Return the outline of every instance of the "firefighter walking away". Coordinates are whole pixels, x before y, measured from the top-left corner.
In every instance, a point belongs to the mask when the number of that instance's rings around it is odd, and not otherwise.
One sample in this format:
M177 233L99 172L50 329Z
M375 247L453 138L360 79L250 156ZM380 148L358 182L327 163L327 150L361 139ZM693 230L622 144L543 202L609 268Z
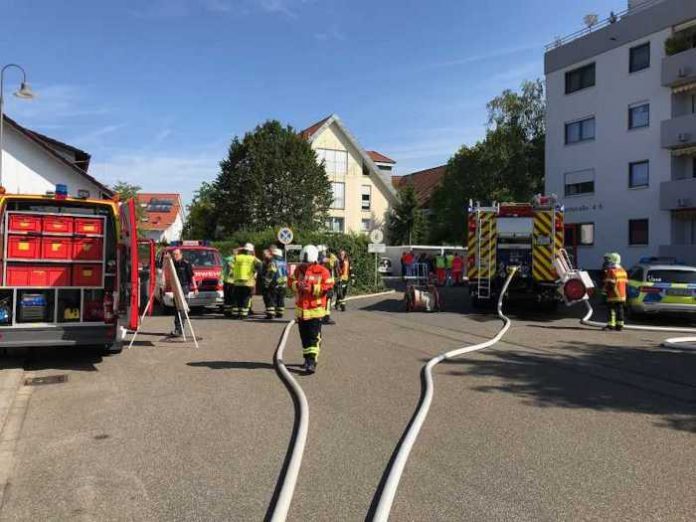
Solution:
M607 330L612 330L621 331L624 326L624 318L627 293L627 287L628 277L626 272L621 265L621 256L617 253L609 253L604 255L604 272L603 287L606 297L608 312Z
M266 308L266 319L282 318L285 311L285 291L287 283L288 273L287 266L283 257L283 253L277 246L273 245L269 248L270 257L264 263L262 285L263 283L263 297Z
M319 263L319 251L315 245L306 245L301 252L301 264L295 271L288 281L288 286L296 293L296 314L303 350L304 368L307 373L311 374L316 371L317 362L321 349L322 337L321 339L322 321L326 314L327 295L334 285L334 280L328 269Z

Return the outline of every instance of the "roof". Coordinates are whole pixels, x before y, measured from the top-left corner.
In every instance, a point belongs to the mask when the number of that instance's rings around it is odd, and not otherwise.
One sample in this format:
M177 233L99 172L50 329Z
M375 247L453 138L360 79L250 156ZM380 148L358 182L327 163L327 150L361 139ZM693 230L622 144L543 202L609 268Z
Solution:
M54 147L70 150L75 153L76 159L87 156L86 165L88 167L90 155L83 151L54 139L48 137L24 127L6 115L4 115L4 121L10 126L42 149L59 162L67 166L79 175L85 178L98 187L104 193L110 196L114 195L114 191L100 182L75 163L70 161L56 151Z
M84 171L88 171L89 166L91 159L91 155L84 151L71 145L65 143L30 129L25 129L29 132L48 144L48 145L72 154L75 159L74 163Z
M331 115L315 123L309 127L299 132L300 136L306 139L310 139L316 134L318 130L322 128L327 121L330 120L333 115Z
M333 114L328 117L312 125L298 134L311 142L324 130L334 123L337 126L352 145L359 153L364 163L372 173L374 177L382 186L383 191L389 201L393 201L396 196L394 188L388 175L377 167L374 161L367 152L360 144L353 134L351 133L336 114Z
M435 191L441 184L445 174L446 165L436 167L416 172L406 175L392 177L392 183L398 189L408 186L414 186L419 207L424 208L428 207Z
M183 213L183 208L180 194L176 193L139 193L137 197L138 203L143 208L144 212L143 217L147 217L147 221L142 221L140 225L143 230L165 231L175 222L178 215ZM162 200L171 201L172 204L168 211L152 210L148 210L147 207L154 200L160 201Z
M396 161L376 151L372 150L368 150L367 153L374 162L379 163L388 163L395 164Z

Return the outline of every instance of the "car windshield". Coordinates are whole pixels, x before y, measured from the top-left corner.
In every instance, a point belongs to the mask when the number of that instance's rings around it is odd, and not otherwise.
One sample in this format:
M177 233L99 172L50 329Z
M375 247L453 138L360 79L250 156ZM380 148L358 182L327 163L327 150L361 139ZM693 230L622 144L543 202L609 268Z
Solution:
M220 256L218 252L214 250L190 250L182 249L182 257L194 266L201 267L207 267L218 266L222 265Z
M678 270L673 270L666 269L662 270L649 270L647 276L647 281L653 283L669 283L696 284L696 271Z

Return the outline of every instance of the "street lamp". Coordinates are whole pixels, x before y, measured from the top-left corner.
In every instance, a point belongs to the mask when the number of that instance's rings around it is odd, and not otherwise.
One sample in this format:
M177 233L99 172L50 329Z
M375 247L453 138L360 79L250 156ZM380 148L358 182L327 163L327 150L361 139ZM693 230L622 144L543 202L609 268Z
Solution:
M16 64L6 64L0 71L0 186L2 186L3 180L3 170L4 144L3 140L4 114L4 75L6 70L13 67L19 69L23 75L23 79L18 90L13 94L18 98L26 100L34 99L35 95L26 80L26 72L22 67Z

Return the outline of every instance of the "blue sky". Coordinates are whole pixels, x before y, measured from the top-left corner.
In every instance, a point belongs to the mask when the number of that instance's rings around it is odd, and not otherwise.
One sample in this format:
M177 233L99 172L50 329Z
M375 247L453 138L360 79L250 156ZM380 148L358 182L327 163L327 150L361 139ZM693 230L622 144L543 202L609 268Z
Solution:
M626 0L200 0L100 1L0 0L4 28L0 33L0 63L16 62L24 66L39 99L26 103L7 97L6 112L27 126L84 149L93 155L91 173L109 185L119 179L139 184L147 191L180 191L187 200L202 181L213 179L231 138L272 117L301 129L333 112L339 115L366 149L375 149L397 160L400 174L442 164L463 144L472 144L484 134L486 102L505 88L516 88L524 80L543 76L543 44L581 28L583 15L596 12L602 18L626 7ZM5 80L8 91L19 79L13 71Z

